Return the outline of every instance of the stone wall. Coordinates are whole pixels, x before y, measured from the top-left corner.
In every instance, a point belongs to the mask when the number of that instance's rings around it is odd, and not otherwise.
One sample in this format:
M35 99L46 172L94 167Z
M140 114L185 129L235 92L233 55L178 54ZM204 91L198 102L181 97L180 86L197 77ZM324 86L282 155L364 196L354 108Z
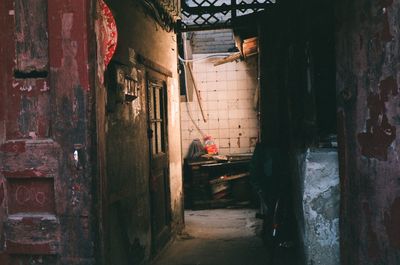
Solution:
M299 185L302 189L302 209L297 216L301 220L304 225L300 235L304 244L304 251L307 265L317 264L336 265L340 265L339 240L339 201L340 195L337 151L334 149L321 148L308 150L306 156L301 157L306 160L300 162L303 166L299 176L301 184Z

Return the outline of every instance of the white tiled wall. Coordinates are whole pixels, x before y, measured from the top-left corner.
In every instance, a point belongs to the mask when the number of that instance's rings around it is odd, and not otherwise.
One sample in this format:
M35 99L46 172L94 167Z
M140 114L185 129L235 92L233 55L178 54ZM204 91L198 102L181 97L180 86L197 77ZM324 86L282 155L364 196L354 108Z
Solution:
M196 124L204 134L212 136L218 147L220 154L248 153L253 151L257 140L259 128L257 113L254 107L254 100L257 84L257 60L255 57L245 62L233 62L214 67L213 64L216 58L198 61L193 62L193 71L199 91L203 108L207 122L203 121L199 106L195 95L193 95L193 102L181 102L182 136L182 141L183 155L186 156L189 146L193 139L198 138L202 140L203 136L189 117L188 108L192 117ZM207 56L200 54L194 54L193 59Z

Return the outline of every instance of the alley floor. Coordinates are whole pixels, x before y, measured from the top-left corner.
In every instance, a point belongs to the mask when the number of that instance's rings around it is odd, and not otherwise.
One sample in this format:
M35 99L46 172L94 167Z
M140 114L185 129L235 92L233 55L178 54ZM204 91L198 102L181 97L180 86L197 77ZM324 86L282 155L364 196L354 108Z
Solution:
M266 265L268 258L267 250L262 241L259 235L262 224L260 220L255 218L256 211L251 209L218 209L216 210L186 211L185 216L186 227L184 232L163 252L153 265Z

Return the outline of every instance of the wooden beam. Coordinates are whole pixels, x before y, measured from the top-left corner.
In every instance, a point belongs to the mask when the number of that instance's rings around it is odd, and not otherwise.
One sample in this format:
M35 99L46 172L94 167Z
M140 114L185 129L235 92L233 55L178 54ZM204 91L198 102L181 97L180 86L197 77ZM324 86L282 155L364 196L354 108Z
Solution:
M188 69L191 77L193 81L193 85L195 90L197 99L198 99L198 103L200 108L204 123L208 121L206 120L204 112L202 107L201 100L198 89L197 88L196 82L193 74L192 69L190 64L187 64Z
M157 72L167 76L170 77L172 77L172 71L171 71L163 66L139 54L137 54L137 61L143 65Z
M231 62L233 62L233 61L241 59L241 53L239 52L235 52L237 53L234 53L224 58L220 59L214 63L214 66L216 66Z

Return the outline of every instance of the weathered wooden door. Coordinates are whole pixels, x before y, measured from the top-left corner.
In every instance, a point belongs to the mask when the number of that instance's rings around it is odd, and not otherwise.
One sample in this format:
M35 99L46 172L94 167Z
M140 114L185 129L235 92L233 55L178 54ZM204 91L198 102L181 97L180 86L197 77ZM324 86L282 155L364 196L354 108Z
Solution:
M152 234L152 246L153 252L156 252L160 247L164 245L169 238L170 234L170 200L169 177L168 167L167 124L166 88L165 83L162 79L158 79L150 76L147 83L148 105L148 133L150 144L150 183Z
M60 0L1 0L0 5L0 184L0 265L63 264L93 264L93 244L90 225L91 194L88 190L91 184L88 172L89 168L87 132L87 101L89 88L87 47L88 41L86 22L88 12L88 2L81 0L64 2Z
M46 1L2 1L0 5L2 24L1 84L1 140L0 153L1 157L0 194L0 264L31 264L41 261L47 264L56 263L53 255L58 252L60 224L56 214L55 185L59 168L59 149L56 143L49 137L50 123L50 100L48 70L47 6Z

